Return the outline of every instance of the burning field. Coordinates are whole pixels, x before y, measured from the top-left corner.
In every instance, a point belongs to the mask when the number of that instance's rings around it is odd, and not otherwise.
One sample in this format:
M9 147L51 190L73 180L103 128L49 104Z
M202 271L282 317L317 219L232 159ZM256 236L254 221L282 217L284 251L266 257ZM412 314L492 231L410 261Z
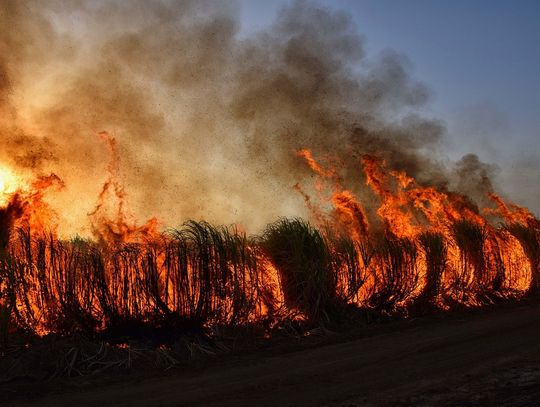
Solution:
M415 113L428 101L429 89L410 78L405 58L390 50L377 59L366 58L363 39L348 16L302 0L290 3L267 30L248 37L238 34L237 8L210 1L79 1L68 7L57 1L0 2L0 25L11 28L0 33L0 349L5 355L20 338L79 335L124 346L132 338L149 337L157 349L190 332L214 332L223 328L260 327L268 337L288 323L306 328L331 325L362 312L401 316L476 307L538 294L540 287L540 224L532 212L509 201L493 180L493 166L470 154L450 165L439 150L445 124Z
M539 287L539 223L528 210L506 203L492 192L489 196L495 207L479 210L467 196L432 186L421 186L404 172L387 169L385 160L366 154L359 161L359 180L363 176L379 202L371 215L356 194L345 187L336 167L322 167L306 149L297 153L314 172L315 197L308 195L299 185L295 186L312 212L312 223L298 218L283 218L269 224L261 235L249 236L237 226L215 226L203 221L188 221L179 228L160 231L155 218L140 226L128 223L123 204L123 188L116 178L117 156L113 154L108 179L94 211L90 215L94 220L94 238L60 238L51 225L55 212L43 201L50 188L63 187L58 176L40 177L27 186L4 193L5 203L0 213L3 338L10 330L21 329L41 335L51 333L92 335L105 332L125 335L154 329L169 329L177 335L184 326L232 326L263 323L269 328L287 318L295 318L313 323L328 323L352 307L367 308L389 313L411 311L416 312L491 304L499 300L537 294ZM113 191L118 203L116 218L100 216L108 190ZM106 134L101 134L114 152L115 139Z

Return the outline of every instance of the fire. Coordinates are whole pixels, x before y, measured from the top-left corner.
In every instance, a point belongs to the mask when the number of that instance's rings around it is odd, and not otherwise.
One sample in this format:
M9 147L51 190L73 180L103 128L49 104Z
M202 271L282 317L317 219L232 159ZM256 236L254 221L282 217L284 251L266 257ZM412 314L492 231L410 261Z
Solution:
M0 314L7 308L20 328L38 332L96 331L152 322L163 327L182 320L217 326L283 318L293 313L305 313L306 319L328 315L351 305L390 312L426 305L442 308L479 305L540 290L540 224L533 214L493 193L487 171L478 170L474 180L454 190L446 175L434 186L418 176L439 167L420 168L443 132L440 123L413 114L427 95L424 89L409 77L400 57L386 56L376 61L363 58L363 42L347 19L309 2L293 2L263 34L246 41L236 34L234 14L218 6L215 14L176 2L138 2L135 19L125 15L131 6L108 8L105 2L89 13L82 32L63 33L55 15L61 8L11 0L2 2L0 18L9 28L0 42L4 58L0 64L0 129L6 161L0 164ZM186 221L183 216L225 216L219 200L234 200L259 222L279 207L293 214L303 198L310 222L282 220L268 226L260 236L250 236L241 229ZM124 183L138 187L135 197L144 213L153 207L181 227L167 230L158 218L137 219L129 207L129 195ZM87 217L76 221L89 236L62 236L56 225L62 217L72 220L80 210ZM477 177L491 194L478 205L462 191L477 188ZM124 136L124 144L112 133L88 134L89 129L113 128ZM296 202L283 196L283 182L294 184ZM463 163L459 178L466 181L475 159ZM56 208L50 196L64 188L74 188L58 196ZM124 169L121 160L124 150L132 169ZM95 202L84 202L95 186ZM294 173L300 163L309 177ZM267 245L272 226L276 245ZM102 156L110 159L99 169Z
M5 167L0 167L0 205L5 205L9 199L9 196L13 194L17 189L21 188L20 184L21 182L14 172L9 169Z
M317 177L314 187L318 203L298 184L294 188L301 192L312 213L317 214L313 219L322 227L330 222L332 230L344 230L357 243L368 277L359 298L387 302L402 303L429 300L441 307L446 307L440 298L441 292L453 300L471 305L482 303L487 292L493 291L501 293L505 290L531 291L537 289L540 279L540 249L537 220L527 209L507 203L500 197L492 193L487 197L495 203L495 208L478 209L465 195L432 186L422 186L406 173L388 168L384 160L372 155L364 155L359 162L359 176L363 169L365 184L370 188L378 204L365 207L360 199L344 184L337 168L326 168L318 162L310 151L305 149L297 152ZM335 217L324 216L324 208L331 204ZM508 223L502 228L493 221L488 220L487 215ZM351 222L355 217L363 220L360 227L351 228ZM377 229L385 236L378 244ZM332 189L332 194L320 194L326 188Z
M158 236L158 222L157 218L151 218L145 224L140 226L132 219L126 208L127 195L122 184L120 174L120 152L119 154L116 138L107 132L102 132L98 134L100 139L106 143L110 155L110 159L107 169L108 176L98 197L98 200L94 209L89 215L92 221L92 225L95 236L100 240L106 242L120 243L133 242L141 239L154 238ZM106 206L111 200L114 206L112 215L106 211Z
M157 220L152 218L139 227L127 209L127 194L122 184L120 154L115 136L104 132L98 136L107 146L110 157L105 180L93 211L88 214L95 235L90 239L62 240L55 232L56 213L47 203L47 195L64 187L62 179L55 174L41 175L25 183L9 169L0 171L0 191L4 200L0 206L0 272L10 276L0 287L0 307L16 309L17 323L39 334L89 329L95 332L135 321L142 324L155 323L162 318L181 318L209 325L259 323L271 329L284 319L308 320L326 315L325 307L353 305L378 309L386 312L417 307L451 308L455 304L474 306L492 302L499 298L518 297L540 290L540 224L528 210L506 202L496 194L489 194L494 207L479 209L464 195L439 187L421 184L405 172L391 169L384 160L374 155L363 155L358 161L358 185L347 185L335 160L318 161L309 149L300 150L297 154L314 174L312 188L297 183L293 188L301 194L318 229L300 220L281 220L269 226L263 237L250 238L238 227L215 227L205 222L187 222L178 230L160 232Z

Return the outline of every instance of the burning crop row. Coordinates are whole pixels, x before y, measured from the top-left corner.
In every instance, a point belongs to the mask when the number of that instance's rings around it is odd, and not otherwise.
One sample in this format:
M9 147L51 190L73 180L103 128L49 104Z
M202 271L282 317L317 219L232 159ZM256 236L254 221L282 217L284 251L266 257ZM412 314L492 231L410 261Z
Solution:
M353 192L345 188L336 170L323 169L307 150L300 153L316 173L317 203L297 185L313 213L317 227L300 219L281 219L269 225L261 236L250 237L235 227L216 227L204 222L187 222L181 228L161 233L151 229L122 227L129 234L96 234L100 239L61 239L44 227L42 191L56 181L54 177L40 179L30 194L15 193L1 212L0 301L4 341L9 330L24 330L40 334L47 333L101 335L120 337L152 331L165 331L172 335L193 326L232 326L263 323L267 328L294 314L312 323L329 322L352 306L390 312L401 310L420 311L487 304L506 298L518 298L538 291L540 255L539 223L528 211L505 203L501 198L491 195L496 207L481 212L460 195L430 187L422 187L403 173L387 171L383 161L371 156L362 158L367 181L380 201L372 216ZM126 224L122 211L117 223ZM115 223L106 222L111 232Z

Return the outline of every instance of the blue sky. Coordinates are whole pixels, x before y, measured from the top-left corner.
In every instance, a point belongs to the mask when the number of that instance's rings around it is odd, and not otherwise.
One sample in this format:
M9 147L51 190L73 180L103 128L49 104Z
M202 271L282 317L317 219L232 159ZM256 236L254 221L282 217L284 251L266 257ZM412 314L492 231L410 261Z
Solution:
M412 0L408 1L386 0L320 0L319 4L350 13L360 32L365 36L368 55L374 56L384 48L391 48L406 55L412 63L414 78L423 81L434 93L425 113L443 119L448 126L447 149L449 157L456 158L467 152L477 153L484 160L495 162L501 167L501 179L509 193L517 192L517 201L540 208L532 199L540 201L540 192L524 195L521 190L539 189L540 165L536 164L540 149L540 1L526 0L511 1L493 0ZM242 30L247 33L269 24L277 10L288 2L283 0L242 0Z

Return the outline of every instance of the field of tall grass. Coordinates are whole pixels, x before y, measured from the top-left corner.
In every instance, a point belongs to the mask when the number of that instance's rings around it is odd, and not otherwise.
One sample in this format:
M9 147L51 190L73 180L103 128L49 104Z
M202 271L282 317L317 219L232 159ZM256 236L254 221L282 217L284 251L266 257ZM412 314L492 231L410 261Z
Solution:
M14 333L99 336L115 340L136 336L150 336L161 342L190 330L208 327L236 327L258 324L268 329L288 318L298 319L311 326L330 324L352 310L367 309L389 314L417 312L489 304L504 298L517 298L537 292L540 284L540 240L536 227L515 224L487 229L469 221L457 221L444 233L427 231L414 238L399 238L388 233L375 233L360 240L334 233L330 228L320 229L301 219L281 219L269 225L260 236L248 236L234 227L213 226L205 222L188 221L180 228L138 243L110 244L79 238L62 240L26 229L14 230L0 249L0 347L5 348Z

